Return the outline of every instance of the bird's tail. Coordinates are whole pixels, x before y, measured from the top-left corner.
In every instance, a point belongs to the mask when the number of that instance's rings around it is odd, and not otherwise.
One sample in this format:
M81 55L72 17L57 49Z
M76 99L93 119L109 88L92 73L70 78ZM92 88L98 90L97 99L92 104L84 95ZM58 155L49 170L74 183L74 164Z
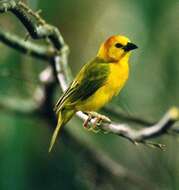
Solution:
M49 151L50 153L54 145L59 132L60 128L66 124L72 117L75 113L75 111L74 110L70 110L62 109L64 110L60 110L58 114L58 122L56 127L53 133L50 144L48 152Z

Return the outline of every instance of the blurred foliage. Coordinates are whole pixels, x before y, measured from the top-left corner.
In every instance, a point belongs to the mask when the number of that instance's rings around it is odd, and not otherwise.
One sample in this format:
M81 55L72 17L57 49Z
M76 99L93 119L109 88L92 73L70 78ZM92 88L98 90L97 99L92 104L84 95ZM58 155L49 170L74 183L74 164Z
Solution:
M123 34L127 36L140 47L133 54L130 65L131 69L130 78L126 86L119 96L113 99L109 106L112 107L117 106L129 115L135 115L155 121L160 118L165 111L172 105L179 106L179 90L178 86L179 80L179 34L178 36L179 27L178 23L179 17L179 4L178 0L165 0L161 1L157 0L140 0L136 1L130 0L113 0L109 1L105 0L101 1L79 0L53 0L53 3L46 0L28 0L27 2L35 10L42 9L42 16L50 23L57 26L60 30L71 50L69 63L73 70L74 75L87 60L95 55L100 43L110 35L115 34ZM60 141L56 147L56 151L49 155L47 152L48 146L51 135L51 131L47 128L51 127L39 118L19 114L0 108L0 189L5 190L20 189L55 189L108 189L140 189L136 186L133 186L124 180L119 179L119 183L117 184L110 180L106 179L104 174L97 170L92 164L88 163L83 158L80 153L70 149L66 144ZM87 142L92 144L97 148L104 150L113 159L138 175L144 177L148 180L157 185L158 189L167 190L175 190L179 189L179 162L178 143L177 138L166 136L159 139L159 141L167 145L167 151L163 152L156 150L150 149L142 145L137 147L121 138L113 135L93 134L83 130L81 122L74 118L67 128L72 134ZM21 105L21 100L28 100L32 98L33 92L38 84L38 73L45 67L47 63L27 57L0 44L0 102L11 101ZM25 37L25 31L19 22L10 14L0 16L0 24L8 30ZM56 100L59 95L59 89L57 89Z

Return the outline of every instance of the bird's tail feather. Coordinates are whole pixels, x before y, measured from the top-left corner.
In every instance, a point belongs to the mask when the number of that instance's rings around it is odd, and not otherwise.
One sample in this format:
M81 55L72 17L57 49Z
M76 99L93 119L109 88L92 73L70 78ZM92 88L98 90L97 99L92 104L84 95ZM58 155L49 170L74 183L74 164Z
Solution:
M48 152L49 151L50 153L52 149L56 140L58 133L63 123L63 120L61 112L59 112L58 121L57 125L53 133L50 144Z
M50 153L53 147L59 132L60 128L66 124L71 118L74 114L75 113L74 110L66 110L64 111L59 111L58 116L58 122L56 127L53 133L50 144L48 152L49 151Z

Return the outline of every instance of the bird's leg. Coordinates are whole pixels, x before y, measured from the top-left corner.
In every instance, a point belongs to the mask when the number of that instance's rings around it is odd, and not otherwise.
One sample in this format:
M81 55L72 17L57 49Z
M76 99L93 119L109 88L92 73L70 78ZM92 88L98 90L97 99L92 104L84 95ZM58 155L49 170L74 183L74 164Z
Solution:
M100 126L101 123L104 122L110 123L111 121L109 118L96 112L84 112L89 116L88 118L83 125L83 126L88 126L89 123L91 119L95 118L95 120L92 126L93 127L88 128L90 130L96 133L102 130L97 126ZM88 127L84 127L86 128Z
M92 118L100 118L101 122L102 122L102 121L107 123L111 123L111 120L107 117L104 115L100 114L96 112L90 111L92 112L86 112L84 113L90 114Z

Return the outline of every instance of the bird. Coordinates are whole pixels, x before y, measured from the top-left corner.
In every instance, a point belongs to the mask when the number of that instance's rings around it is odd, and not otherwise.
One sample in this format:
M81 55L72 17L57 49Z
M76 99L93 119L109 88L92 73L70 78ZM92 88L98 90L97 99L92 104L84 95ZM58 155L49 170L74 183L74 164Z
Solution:
M117 95L125 84L129 76L129 58L131 54L131 51L138 48L135 44L131 42L128 38L122 35L114 35L109 37L106 41L101 44L96 56L90 61L84 65L71 83L67 89L59 99L56 104L54 108L58 118L57 125L53 133L50 144L49 148L49 152L52 150L60 129L63 126L70 120L77 111L88 112L92 112L97 111L110 101L112 97Z

